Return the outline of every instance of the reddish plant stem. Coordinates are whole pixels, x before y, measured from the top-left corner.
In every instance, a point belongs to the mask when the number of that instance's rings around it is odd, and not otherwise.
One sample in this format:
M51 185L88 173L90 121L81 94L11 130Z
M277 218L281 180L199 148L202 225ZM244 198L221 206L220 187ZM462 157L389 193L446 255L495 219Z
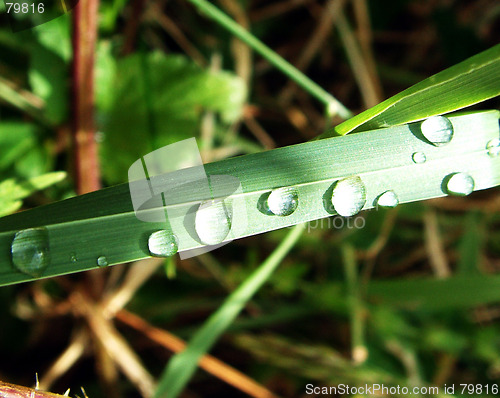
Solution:
M81 194L100 189L100 177L97 144L95 140L94 101L94 58L97 36L98 0L80 0L73 10L73 72L72 76L73 82L73 138L75 158L75 176L78 194Z
M131 17L128 18L123 34L124 38L124 44L122 50L122 55L127 55L133 52L135 45L136 37L141 18L144 11L145 5L145 0L133 0L131 8Z

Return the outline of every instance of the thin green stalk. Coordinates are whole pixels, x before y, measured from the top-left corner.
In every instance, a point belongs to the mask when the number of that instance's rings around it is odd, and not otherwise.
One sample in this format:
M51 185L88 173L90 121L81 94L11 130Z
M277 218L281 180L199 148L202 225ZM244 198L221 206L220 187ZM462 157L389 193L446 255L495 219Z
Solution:
M367 351L364 341L363 305L361 298L358 280L358 273L354 247L350 244L345 243L341 246L344 268L345 276L347 284L348 294L348 301L350 309L351 336L352 358L355 363L361 363L365 361L367 356Z
M274 251L250 277L231 294L221 306L204 324L194 336L185 350L175 356L169 363L158 385L154 398L175 398L183 389L195 371L199 360L204 354L208 352L215 342L231 324L247 303L269 278L300 237L305 228L305 224L301 224L294 227Z
M211 18L249 46L309 93L325 105L327 116L332 117L337 114L345 119L351 118L352 114L346 107L330 94L295 67L281 57L275 52L260 41L254 36L209 2L205 0L187 0L197 7L201 13Z

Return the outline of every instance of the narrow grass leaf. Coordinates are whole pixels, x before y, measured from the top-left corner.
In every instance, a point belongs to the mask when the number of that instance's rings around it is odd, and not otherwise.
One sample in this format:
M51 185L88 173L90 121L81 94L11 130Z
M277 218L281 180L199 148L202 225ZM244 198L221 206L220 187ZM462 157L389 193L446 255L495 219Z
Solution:
M367 288L367 297L373 302L378 304L418 311L447 311L461 309L467 309L479 305L491 304L500 302L500 275L459 275L445 279L418 279L412 280L400 279L370 282Z
M188 0L199 9L201 13L211 18L249 46L260 55L266 59L279 70L300 86L310 94L325 105L326 112L329 116L333 116L337 114L344 118L348 118L352 115L349 110L329 93L313 81L302 72L288 62L260 41L254 36L208 1L204 0Z
M479 272L479 265L484 238L481 232L480 223L481 214L476 212L470 212L464 220L464 233L459 245L459 260L457 266L458 273L465 275L476 274Z
M418 121L434 115L438 115L452 112L494 97L500 95L500 44L461 62L424 80L371 108L355 116L323 134L318 138L325 138L337 135L344 135L350 132L364 131Z
M422 134L421 123L417 123L310 142L224 160L204 165L205 171L210 180L227 174L241 183L241 193L224 198L214 197L196 184L180 184L163 210L176 209L176 216L167 218L169 225L177 239L179 252L205 247L198 234L199 227L193 219L201 202L216 199L224 199L234 211L228 212L230 227L224 242L343 213L375 208L383 193L393 191L399 203L403 203L443 196L463 187L468 194L471 190L486 189L500 184L500 156L490 156L486 144L499 136L499 111L483 111L449 117L453 130L453 138L444 146L431 145ZM31 276L19 272L11 264L10 247L17 232L29 228L46 228L50 239L51 262L38 277L48 277L141 259L149 256L148 239L154 232L165 229L166 222L145 222L138 219L132 207L129 184L117 186L0 219L0 285L32 280ZM163 188L164 178L179 178L183 182L190 169L184 169L167 176L151 176L151 184ZM414 153L423 153L424 162L415 162ZM230 184L223 181L221 188L232 193ZM271 200L292 200L287 203L267 203ZM356 198L356 206L349 206L351 198ZM271 196L272 191L280 193Z
M200 358L207 353L216 341L227 329L252 297L262 286L266 282L283 259L292 248L304 230L304 224L296 226L258 269L243 282L226 300L222 305L204 324L194 336L185 350L172 358L159 382L158 388L153 398L175 398L183 389L195 371Z

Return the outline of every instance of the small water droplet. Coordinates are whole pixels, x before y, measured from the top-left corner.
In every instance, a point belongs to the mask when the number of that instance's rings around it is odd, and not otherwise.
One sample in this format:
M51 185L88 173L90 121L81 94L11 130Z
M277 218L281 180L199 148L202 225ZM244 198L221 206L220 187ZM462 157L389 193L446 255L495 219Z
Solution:
M446 187L446 191L449 195L458 196L466 196L470 194L474 189L475 183L473 179L470 175L466 173L461 172L457 173L451 175L447 177Z
M76 263L78 260L77 254L74 252L73 251L70 255L70 260L72 263Z
M383 207L388 208L392 208L396 207L399 203L399 200L397 196L394 191L390 190L388 190L379 196L376 201L377 205Z
M104 256L99 256L97 259L97 265L100 267L105 267L109 265L107 258Z
M500 139L496 138L491 140L487 143L487 144L486 148L488 152L487 152L490 157L495 157L499 155L500 153Z
M47 228L31 228L17 232L11 245L11 249L12 261L15 267L20 271L34 277L40 277L45 269L50 264L49 237Z
M449 119L443 116L432 116L422 122L421 127L421 131L425 138L431 143L436 146L441 146L449 143L452 139L454 131L453 130L453 126Z
M414 163L419 164L425 163L427 159L425 153L421 152L416 152L412 154L412 159Z
M354 176L355 177L350 177L337 181L332 193L332 203L335 210L339 215L348 217L357 214L363 207L366 201L366 191L365 186L360 177Z
M177 253L178 249L178 240L174 234L167 230L160 230L151 234L148 239L148 249L152 256L161 257L168 257L172 256Z
M231 208L219 199L214 201L206 201L200 204L195 216L195 229L200 239L204 244L211 245L221 243L227 236L231 228Z
M276 189L271 192L267 200L267 206L270 211L274 214L278 216L287 216L293 213L296 209L298 205L298 193L295 188L287 187Z

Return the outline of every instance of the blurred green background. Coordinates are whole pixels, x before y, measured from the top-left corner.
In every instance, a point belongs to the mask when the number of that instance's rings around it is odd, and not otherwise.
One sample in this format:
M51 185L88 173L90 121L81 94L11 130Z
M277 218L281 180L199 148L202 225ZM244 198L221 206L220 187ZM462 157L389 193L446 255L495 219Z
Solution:
M418 386L468 383L493 386L500 378L500 199L497 187L462 198L446 198L365 212L349 220L336 217L310 223L300 241L210 353L256 382L248 387L251 396L271 396L257 389L257 384L282 397L307 397L305 385L372 384ZM321 105L217 24L204 18L186 1L106 0L99 3L95 67L95 116L101 180L104 187L127 181L127 168L141 156L159 147L196 136L205 162L307 141L341 120L326 121ZM103 349L103 330L75 298L74 292L83 292L83 301L99 313L119 291L128 293L127 310L147 321L149 329L133 327L130 312L121 311L102 322L113 327L110 340L125 342L156 380L172 354L170 343L154 342L152 326L187 340L219 305L277 246L288 231L281 230L236 241L208 254L182 261L177 258L154 264L152 273L126 265L0 289L0 380L32 386L37 372L43 387L59 393L84 387L89 397L134 397L146 394L124 368L134 360L119 362ZM222 0L214 3L332 94L356 114L419 81L500 42L500 4L496 1L307 0L255 1ZM72 12L31 29L13 33L0 4L0 213L7 214L76 195L74 148L72 144ZM182 397L247 396L235 375L220 368L237 386L199 369ZM37 187L13 198L8 190L45 175ZM339 30L336 15L342 7L349 23L348 30ZM492 99L475 108L500 108L498 99ZM361 58L349 54L352 41L361 48ZM62 356L68 346L80 349L70 358ZM145 281L131 287L132 277Z

